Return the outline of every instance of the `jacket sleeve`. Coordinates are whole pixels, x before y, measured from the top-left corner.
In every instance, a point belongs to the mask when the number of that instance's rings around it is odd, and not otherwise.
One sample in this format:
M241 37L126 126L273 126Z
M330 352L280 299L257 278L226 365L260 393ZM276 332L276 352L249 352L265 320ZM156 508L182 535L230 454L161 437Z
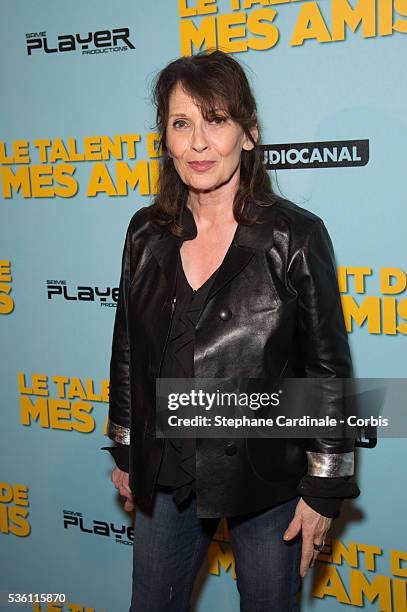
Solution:
M131 222L127 231L122 257L122 263L118 299L113 332L112 347L110 365L109 406L109 412L107 428L107 436L118 444L130 445L130 360L127 307L128 299L128 292L130 281L131 241Z
M323 221L318 219L301 248L296 250L289 267L292 281L298 294L297 329L302 364L305 377L316 378L349 378L353 375L351 358L338 284L334 252L331 240ZM315 496L329 498L356 497L360 492L352 478L354 471L354 439L350 437L337 438L310 438L305 440L308 463L308 471L298 489L300 494L309 495L310 503L315 491ZM336 397L327 381L321 385L323 405L318 408L321 414L338 417L346 416L346 405L343 397ZM338 390L342 385L336 384L332 386Z

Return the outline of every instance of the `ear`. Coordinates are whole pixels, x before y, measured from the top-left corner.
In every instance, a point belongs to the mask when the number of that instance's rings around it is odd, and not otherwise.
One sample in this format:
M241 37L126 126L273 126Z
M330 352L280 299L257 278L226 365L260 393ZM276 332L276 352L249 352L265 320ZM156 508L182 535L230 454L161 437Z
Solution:
M242 148L247 151L251 150L255 147L254 146L250 139L245 135L243 146ZM257 143L259 135L257 124L250 129L250 132L252 136L252 137L256 143Z

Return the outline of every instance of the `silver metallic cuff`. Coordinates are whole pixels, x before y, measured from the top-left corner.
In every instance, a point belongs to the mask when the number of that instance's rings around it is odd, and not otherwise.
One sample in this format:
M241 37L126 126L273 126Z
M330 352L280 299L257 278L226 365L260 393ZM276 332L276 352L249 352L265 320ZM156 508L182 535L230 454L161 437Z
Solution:
M107 434L109 438L116 442L126 445L130 445L130 428L125 427L115 423L109 419L107 426Z
M354 452L336 453L331 454L306 451L308 462L308 475L322 477L337 477L352 476L354 473Z

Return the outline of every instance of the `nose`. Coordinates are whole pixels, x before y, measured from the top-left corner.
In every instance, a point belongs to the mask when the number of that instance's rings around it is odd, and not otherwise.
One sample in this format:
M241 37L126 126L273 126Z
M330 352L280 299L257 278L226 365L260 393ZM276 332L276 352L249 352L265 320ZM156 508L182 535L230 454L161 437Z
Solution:
M202 152L208 148L207 138L205 132L200 125L195 125L192 133L191 140L191 147L194 151L198 152Z

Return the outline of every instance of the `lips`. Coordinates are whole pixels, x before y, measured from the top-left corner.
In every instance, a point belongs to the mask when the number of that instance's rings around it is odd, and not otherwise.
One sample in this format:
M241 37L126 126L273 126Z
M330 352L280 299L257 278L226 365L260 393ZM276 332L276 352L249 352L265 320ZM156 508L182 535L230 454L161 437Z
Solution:
M213 165L217 162L211 161L195 161L193 162L188 162L188 165L194 169L195 170L201 172L206 171L213 167Z

